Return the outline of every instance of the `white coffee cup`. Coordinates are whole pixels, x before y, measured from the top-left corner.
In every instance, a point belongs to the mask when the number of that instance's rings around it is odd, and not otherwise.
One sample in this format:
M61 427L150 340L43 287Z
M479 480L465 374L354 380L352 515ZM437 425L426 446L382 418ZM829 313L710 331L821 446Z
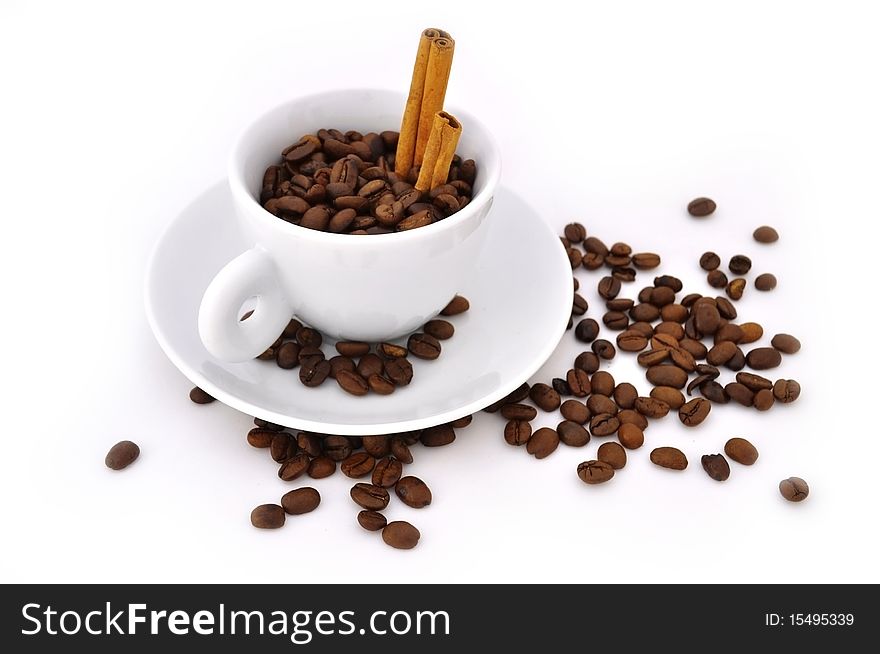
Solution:
M293 316L335 339L381 342L411 333L440 312L474 272L487 232L487 222L501 170L500 154L494 138L476 118L454 108L450 110L464 126L457 153L478 163L472 202L446 219L424 227L396 233L364 236L336 234L303 228L273 216L258 203L265 168L279 161L281 150L304 135L322 128L355 129L363 133L398 128L405 103L404 95L384 90L358 89L322 93L291 100L262 115L241 133L228 161L228 178L239 224L253 247L228 263L213 279L202 298L198 320L201 339L211 355L229 362L250 360L268 348ZM241 322L241 308L254 297L257 301L250 319Z

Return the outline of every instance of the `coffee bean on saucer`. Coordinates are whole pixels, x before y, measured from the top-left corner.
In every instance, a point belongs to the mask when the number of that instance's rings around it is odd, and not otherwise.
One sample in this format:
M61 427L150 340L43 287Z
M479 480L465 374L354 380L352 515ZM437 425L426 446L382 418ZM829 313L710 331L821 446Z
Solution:
M351 488L350 495L353 501L365 509L369 510L380 511L387 507L390 500L389 492L386 489L376 485L367 483L358 483Z
M791 477L784 480L779 483L779 490L782 496L787 500L791 502L800 502L806 499L809 494L809 488L807 483L802 479L798 477Z
M281 505L286 514L295 515L300 515L311 512L317 508L321 500L319 492L315 489L311 487L305 487L286 492L281 499Z
M408 352L407 348L402 346L391 343L382 343L377 346L377 350L380 355L388 359L407 357Z
M394 521L386 525L382 531L382 537L384 542L390 546L397 549L412 549L417 545L420 538L420 533L417 528L405 521Z
M779 237L777 230L770 226L761 226L754 230L753 235L754 240L760 243L768 244L778 241Z
M609 464L603 461L595 460L589 461L585 461L578 465L577 470L578 477L585 483L591 485L603 483L608 481L614 477L614 468Z
M208 404L214 402L215 398L211 396L200 388L199 387L195 387L190 391L189 396L192 402L199 404Z
M413 372L412 365L408 359L404 358L397 358L385 362L384 367L384 375L397 386L404 386L409 384L413 377Z
M470 306L468 300L462 296L456 295L441 311L441 315L446 316L454 316L466 312Z
M529 391L529 397L538 407L547 412L555 411L561 405L561 399L559 395L554 389L547 385L542 383L538 383L533 385Z
M330 377L336 379L339 372L344 371L355 372L356 366L354 360L348 357L339 355L333 357L329 360L330 368Z
M387 524L387 520L384 515L376 511L367 510L363 510L358 513L357 520L360 525L367 531L378 531L383 529Z
M423 331L427 334L439 340L446 340L450 338L454 335L454 326L449 322L444 320L436 319L427 322L423 327Z
M403 503L412 508L423 508L431 504L432 500L432 494L428 486L419 478L412 476L407 476L400 479L394 486L397 496Z
M650 455L651 462L661 467L676 470L682 470L686 469L688 462L685 454L678 449L673 447L660 447L653 450Z
M777 279L772 273L762 273L755 278L754 285L757 290L766 292L775 289L777 285Z
M719 256L715 252L707 251L700 257L699 264L701 268L707 271L711 271L715 270L720 266L721 260Z
M738 463L745 465L753 465L758 458L758 450L747 440L739 437L729 439L724 446L724 451L730 458Z
M330 363L323 358L318 356L311 356L301 362L299 374L299 378L304 385L308 387L316 387L323 383L330 373Z
M340 341L336 343L335 348L340 355L352 358L357 358L367 354L370 350L370 346L368 343L356 341Z
M687 209L689 214L695 217L705 217L710 215L716 210L716 203L709 198L700 197L693 200L688 204Z
M274 504L265 504L256 507L251 513L250 519L253 526L262 529L276 529L282 527L285 522L285 512L282 506Z
M279 367L283 369L291 369L299 365L299 357L301 346L294 341L288 341L280 346L276 352L276 362Z
M385 362L376 354L371 352L361 356L356 367L357 374L358 374L366 380L369 377L374 374L382 374L385 367Z
M307 346L320 347L323 339L320 332L308 327L302 327L296 331L296 341L303 347Z
M395 385L391 380L384 376L376 374L373 374L366 380L370 390L379 395L389 395L393 393L395 389Z
M105 457L105 465L112 470L120 470L125 468L135 461L138 457L140 453L139 446L133 442L128 440L124 440L117 443L110 449Z
M710 455L703 455L701 458L701 465L710 478L716 481L724 481L728 479L730 474L730 468L724 456L720 454L714 454Z
M439 342L436 338L424 333L415 333L410 336L408 340L407 346L410 352L415 356L422 359L431 360L437 359L441 352L441 347Z

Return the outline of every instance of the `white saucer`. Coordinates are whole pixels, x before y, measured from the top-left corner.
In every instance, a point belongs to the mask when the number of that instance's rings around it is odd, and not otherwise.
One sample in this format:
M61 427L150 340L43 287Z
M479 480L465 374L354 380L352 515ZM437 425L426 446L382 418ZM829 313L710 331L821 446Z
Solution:
M449 319L456 326L454 338L442 342L442 354L436 361L413 360L414 381L388 396L355 397L343 392L331 378L318 388L308 388L300 383L297 370L283 370L272 362L225 363L212 357L200 342L196 316L204 289L221 267L251 244L244 242L233 219L230 195L226 182L220 182L199 196L173 220L157 244L149 265L146 282L146 310L153 333L167 356L192 382L222 402L245 413L291 427L317 432L350 435L384 434L419 429L449 421L477 411L508 394L537 371L555 350L570 317L573 288L571 268L557 235L530 206L508 189L499 188L492 211L487 247L461 294L470 300L471 310ZM323 346L329 357L336 353L331 346Z

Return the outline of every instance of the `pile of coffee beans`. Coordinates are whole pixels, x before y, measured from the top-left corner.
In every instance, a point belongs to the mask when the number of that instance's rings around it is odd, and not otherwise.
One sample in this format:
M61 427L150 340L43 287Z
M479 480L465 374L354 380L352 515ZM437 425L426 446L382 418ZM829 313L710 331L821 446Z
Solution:
M283 369L299 369L298 374L301 383L308 387L318 387L328 379L334 379L341 390L355 396L364 396L370 393L389 396L397 388L408 385L413 380L413 368L408 356L424 360L436 360L441 354L441 342L453 337L455 330L453 324L438 317L427 322L420 331L409 336L405 345L386 342L377 344L351 341L340 341L335 344L336 355L328 359L322 347L324 338L320 332L303 324L298 320L292 319L278 338L258 359L274 362ZM470 305L466 298L456 295L440 313L446 318L466 312ZM199 389L194 389L190 396L194 402L202 403L214 400ZM241 319L246 320L253 312L248 312Z
M695 428L708 419L713 405L732 403L766 412L777 403L786 404L797 401L801 390L799 382L782 378L773 380L757 373L780 366L784 356L798 353L801 343L791 334L776 334L768 347L746 347L762 339L765 329L757 322L739 322L735 302L742 297L752 262L749 256L737 253L727 261L732 280L719 270L723 258L711 251L699 257L699 266L708 272L708 286L726 291L726 297L683 292L683 283L677 277L662 274L629 298L623 296L624 284L636 281L637 272L659 267L662 257L650 252L635 253L629 244L618 242L609 246L578 222L567 224L561 238L573 270L579 268L594 271L604 267L610 271L599 279L596 290L606 305L601 321L585 316L590 306L578 292L580 284L576 278L570 325L577 341L590 345L590 349L579 354L566 374L547 383L524 384L508 396L484 410L507 419L503 432L507 444L525 447L526 452L540 459L549 456L561 444L581 448L593 438L618 437L601 445L595 459L582 462L576 470L582 481L591 485L609 481L626 464L626 451L641 448L650 423L673 413L685 427ZM603 361L614 359L618 350L635 355L652 389L644 395L630 382L617 382L610 373L599 369ZM678 448L665 446L652 449L649 460L657 465L674 471L688 468L687 456ZM701 457L702 467L712 480L725 481L731 470L724 454L707 454ZM731 439L724 451L734 460L751 466L758 453L745 439ZM553 429L546 426L533 431L531 424L539 410L548 413L559 411L563 420ZM699 197L688 205L689 214L706 218L717 209L714 200ZM754 231L754 239L763 244L778 241L777 231L765 225ZM775 276L765 273L755 281L760 291L775 288ZM603 328L616 333L615 343L599 337ZM721 378L725 370L736 376L726 382Z
M363 235L385 234L415 229L440 221L460 210L470 202L477 172L474 160L454 157L446 183L425 192L415 189L420 167L413 167L404 180L393 171L399 133L394 131L362 133L355 131L342 132L335 129L321 129L314 135L309 133L282 150L280 162L269 166L264 173L260 201L265 209L282 220L310 229L342 234Z
M472 421L471 415L458 420L419 431L395 434L357 437L314 433L293 430L258 418L254 419L255 427L248 432L247 441L251 446L267 450L278 467L278 475L284 482L293 482L306 476L316 480L332 476L338 469L347 477L358 480L349 491L352 501L362 509L357 516L357 522L368 531L382 531L383 542L396 549L411 549L419 542L420 532L405 520L388 523L382 512L391 501L391 488L402 503L411 508L422 509L430 505L433 499L432 491L424 481L414 476L404 475L404 466L412 463L414 446L437 447L448 445L455 441L457 429L466 428ZM313 511L320 503L320 494L316 489L307 486L288 491L277 504L262 504L251 512L251 522L255 527L271 529L283 526L287 515L299 515Z

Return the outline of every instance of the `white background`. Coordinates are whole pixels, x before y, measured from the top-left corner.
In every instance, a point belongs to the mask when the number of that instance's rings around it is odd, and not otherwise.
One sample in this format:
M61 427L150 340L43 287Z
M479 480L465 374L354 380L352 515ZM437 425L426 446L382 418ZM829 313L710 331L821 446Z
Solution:
M0 492L3 522L1 581L318 581L406 582L877 581L877 458L875 292L878 155L878 23L863 3L721 2L515 3L426 2L53 3L5 1L0 10L0 173L2 177L2 422ZM501 418L482 414L448 449L418 449L410 471L429 482L436 501L419 513L393 500L388 517L413 521L424 534L417 550L399 553L357 526L345 476L318 481L323 505L272 533L249 527L251 507L278 499L286 489L268 455L245 444L250 418L218 404L196 407L186 398L190 385L165 359L149 332L142 307L143 277L149 249L178 210L223 175L225 154L248 118L287 97L336 87L367 86L407 89L419 30L429 25L448 29L458 41L448 99L481 116L497 132L505 160L504 184L517 190L556 227L579 218L594 235L664 254L663 271L683 277L688 289L709 292L695 261L704 249L752 255L756 272L775 271L781 283L772 295L747 290L739 315L800 337L805 346L777 372L803 383L801 402L762 415L734 406L716 407L705 425L689 432L673 417L648 429L646 444L609 485L587 488L575 475L576 464L595 455L596 441L580 450L563 447L543 462L503 443ZM762 452L752 469L734 464L730 480L720 485L702 473L698 456L719 451L733 435L747 436ZM102 465L107 447L125 437L141 444L142 458L125 472L113 473ZM652 446L675 445L687 452L692 465L682 474L658 469L647 461ZM790 474L807 478L813 494L800 506L783 502L775 486ZM580 348L569 333L539 379L563 374ZM698 223L685 215L684 204L695 195L712 195L720 205L713 219ZM764 222L777 226L783 238L771 248L753 243L750 231ZM649 390L631 357L618 357L610 371ZM595 275L579 274L598 319Z

